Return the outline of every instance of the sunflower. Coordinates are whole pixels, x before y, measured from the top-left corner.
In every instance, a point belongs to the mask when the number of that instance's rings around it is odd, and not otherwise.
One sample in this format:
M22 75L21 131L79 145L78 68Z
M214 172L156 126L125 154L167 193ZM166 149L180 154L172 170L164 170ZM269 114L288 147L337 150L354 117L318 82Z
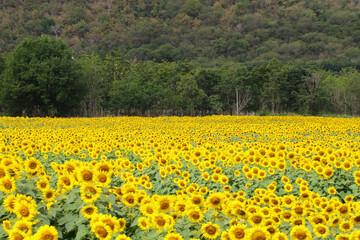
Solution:
M184 240L184 239L180 234L176 233L175 233L169 232L171 233L167 233L167 234L164 238L164 240Z
M101 187L108 187L110 185L111 181L111 173L104 171L95 171L94 175L94 179L95 179L97 185Z
M328 193L331 195L335 195L337 191L336 190L334 187L330 187L328 190Z
M286 184L285 184L284 188L285 192L289 192L288 193L293 191L293 185L289 183L288 183Z
M305 213L304 208L304 207L300 205L296 205L292 207L292 213L296 216L300 217L304 216Z
M48 190L43 191L43 198L46 202L50 202L54 200L56 196L56 191L54 189L50 188L46 189Z
M151 224L153 228L158 229L165 229L169 228L170 224L172 220L172 217L163 213L159 213L154 215L151 217Z
M151 227L150 226L148 218L144 217L140 217L138 220L138 226L143 230L147 230Z
M118 235L115 240L131 240L131 238L123 234L119 235Z
M131 208L137 205L137 203L138 203L136 194L130 192L125 194L124 194L121 199L122 199L122 203L126 206Z
M271 239L271 235L270 234L266 229L265 227L264 227L257 226L250 229L248 229L246 233L247 237L248 240L269 240Z
M315 235L318 237L320 237L324 238L328 236L330 232L328 227L326 225L322 224L319 224L315 225L313 230Z
M50 184L48 179L44 177L43 177L39 179L36 184L37 188L41 191L45 191L46 189L50 188Z
M32 220L35 216L37 212L37 208L36 204L31 204L26 201L26 200L21 200L15 204L15 207L14 212L19 219L28 220Z
M81 200L82 199L84 203L92 203L96 201L100 196L102 192L102 189L90 183L85 183L81 186L80 191Z
M351 218L351 221L354 223L352 224L359 225L360 225L360 213L357 213L356 215Z
M241 172L239 170L235 170L234 173L235 176L238 177L240 176Z
M347 234L338 234L335 239L336 240L350 240L350 238L351 236Z
M43 240L58 240L58 233L55 227L47 225L44 225L39 228L36 233L33 237L34 239Z
M109 240L112 238L113 234L110 227L108 225L101 221L96 221L91 227L91 231L95 233L95 236L101 240Z
M153 214L157 212L156 208L150 203L145 203L147 204L142 204L140 207L140 212L144 215L149 217L153 215Z
M211 195L206 199L206 203L209 207L216 208L221 208L223 204L224 200L223 199L222 193L216 193Z
M17 201L17 197L16 196L12 194L13 195L9 195L4 199L3 203L3 207L4 206L6 211L10 213L13 213L15 208L15 202Z
M2 223L2 225L5 231L8 233L11 228L11 222L8 220L4 220Z
M73 188L74 182L75 180L71 177L67 175L62 175L58 177L60 178L59 179L57 183L58 188L63 188L67 190L69 190Z
M353 231L350 236L350 239L353 240L354 239L355 240L360 239L360 230L355 230L357 231Z
M24 161L24 163L25 171L26 171L31 174L31 173L35 173L36 172L41 168L43 167L40 161L39 160L32 157Z
M102 214L99 219L99 221L101 221L110 227L112 233L116 233L120 232L120 228L121 229L119 220L115 217L107 214Z
M32 227L33 223L28 221L22 220L17 221L14 225L13 228L13 229L17 229L23 232L27 235L31 235L32 233Z
M124 231L126 227L126 220L122 218L120 218L118 219L120 227L119 231L120 233Z
M342 223L342 218L340 217L337 217L333 218L330 222L330 226L334 228L338 228L337 227L340 223L341 221Z
M22 231L18 229L12 229L8 231L9 236L8 239L13 240L22 240L26 238L26 234Z
M205 201L204 196L203 196L199 194L194 194L190 197L189 201L193 204L199 206L199 207L203 205Z
M250 217L249 215L248 220L251 226L256 227L254 226L259 226L263 225L265 219L265 215L261 212L255 212L257 213L250 214Z
M246 235L246 231L247 227L246 225L242 225L238 224L231 227L228 231L228 232L230 239L245 239Z
M0 178L2 178L8 175L8 172L7 172L5 167L1 166L0 167Z
M206 222L208 223L202 224L201 229L202 235L207 239L216 239L219 235L220 237L221 231L220 226L218 224L214 224L210 222Z
M80 182L90 183L92 182L94 178L94 174L92 169L88 166L83 165L78 171L77 174L77 178L79 181Z
M190 209L186 211L186 214L188 218L191 222L195 222L197 223L201 222L204 218L204 217L201 211L198 207L194 207L196 208L190 208Z
M0 191L4 192L5 194L9 194L15 191L16 191L16 184L14 179L8 176L7 176L0 179Z
M288 240L288 236L287 238L286 234L279 232L277 233L276 233L272 236L272 240Z
M337 210L340 216L347 216L350 212L350 207L348 203L344 204L343 204L339 206L338 206Z
M309 240L313 239L311 233L305 226L301 225L299 226L294 226L291 231L290 234L291 238L294 240Z
M353 229L354 225L351 221L347 220L343 221L339 224L339 226L340 230L343 232L349 232Z
M91 205L86 206L81 209L81 212L84 217L89 219L96 214L97 214L98 210L98 209L95 205L91 204Z
M279 232L279 228L275 226L273 225L275 224L271 224L269 225L265 225L266 230L269 232L271 237L278 232Z
M170 196L162 196L158 199L157 203L157 207L159 207L156 209L160 212L165 213L171 210L173 205L173 204L172 200Z
M297 217L299 218L293 218L291 222L291 224L294 228L294 226L299 226L303 225L304 227L305 223L305 219L303 218Z

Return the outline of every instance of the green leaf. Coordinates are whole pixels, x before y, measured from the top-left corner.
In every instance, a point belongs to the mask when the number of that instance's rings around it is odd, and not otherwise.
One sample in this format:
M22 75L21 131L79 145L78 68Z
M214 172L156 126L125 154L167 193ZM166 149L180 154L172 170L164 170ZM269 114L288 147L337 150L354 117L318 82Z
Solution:
M39 221L39 225L41 226L42 225L50 225L50 221L48 217L46 215L42 214L37 214L36 217Z
M112 193L110 193L108 197L108 201L113 205L115 204L116 199L116 195Z
M78 215L77 214L73 214L69 213L65 215L58 220L58 223L59 225L63 225L69 222L75 223L74 222L78 219Z
M76 240L80 240L84 238L90 231L84 224L82 224L78 227L77 232L75 239Z

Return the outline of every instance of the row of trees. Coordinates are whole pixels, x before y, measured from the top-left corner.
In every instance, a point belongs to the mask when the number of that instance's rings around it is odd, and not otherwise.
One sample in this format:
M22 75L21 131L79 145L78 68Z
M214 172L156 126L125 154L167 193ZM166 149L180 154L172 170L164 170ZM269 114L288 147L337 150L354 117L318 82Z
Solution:
M285 63L273 58L263 65L248 65L233 62L211 67L203 67L195 62L187 61L170 62L142 61L131 61L124 57L124 53L120 51L112 51L103 58L95 54L84 54L75 58L62 40L46 37L28 39L22 42L13 53L5 59L0 59L1 98L0 103L3 112L13 115L48 116L67 116L71 115L86 116L115 115L180 115L237 114L257 112L281 113L288 112L317 115L324 113L347 114L360 114L360 74L355 68L345 67L336 72L325 69L326 65Z

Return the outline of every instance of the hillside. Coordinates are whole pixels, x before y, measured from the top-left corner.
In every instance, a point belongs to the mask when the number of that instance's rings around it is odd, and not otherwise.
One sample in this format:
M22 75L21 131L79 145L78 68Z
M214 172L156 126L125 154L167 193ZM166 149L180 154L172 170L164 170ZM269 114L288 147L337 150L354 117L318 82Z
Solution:
M93 52L103 57L112 49L122 49L129 59L163 61L161 60L176 61L190 59L203 63L215 61L219 63L231 61L242 62L263 63L275 57L281 61L335 61L355 63L359 61L360 21L359 1L349 1L321 0L317 1L303 0L175 0L94 0L90 1L78 0L74 1L56 0L3 0L0 4L0 53L5 54L12 51L25 38L49 35L64 39L71 48L78 54Z

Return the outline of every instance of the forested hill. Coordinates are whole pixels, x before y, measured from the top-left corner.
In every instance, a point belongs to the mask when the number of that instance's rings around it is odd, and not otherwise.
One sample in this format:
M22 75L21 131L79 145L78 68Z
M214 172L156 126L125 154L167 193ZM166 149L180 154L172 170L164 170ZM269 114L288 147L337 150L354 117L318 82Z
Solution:
M160 0L30 0L1 0L0 5L0 53L4 54L13 51L24 38L50 35L64 39L71 48L78 54L94 52L104 57L111 49L122 49L129 59L163 61L161 60L176 61L187 59L197 60L201 63L208 63L214 60L218 63L231 61L260 63L276 57L279 61L318 61L359 62L360 20L359 1L316 0Z

